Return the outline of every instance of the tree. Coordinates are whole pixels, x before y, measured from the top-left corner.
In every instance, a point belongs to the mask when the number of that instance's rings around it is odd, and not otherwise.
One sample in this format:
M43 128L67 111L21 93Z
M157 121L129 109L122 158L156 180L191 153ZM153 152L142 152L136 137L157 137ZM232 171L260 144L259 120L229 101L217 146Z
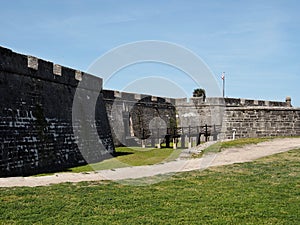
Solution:
M193 97L202 97L203 99L203 101L205 101L206 95L206 93L204 89L200 88L196 89L194 89L193 93Z

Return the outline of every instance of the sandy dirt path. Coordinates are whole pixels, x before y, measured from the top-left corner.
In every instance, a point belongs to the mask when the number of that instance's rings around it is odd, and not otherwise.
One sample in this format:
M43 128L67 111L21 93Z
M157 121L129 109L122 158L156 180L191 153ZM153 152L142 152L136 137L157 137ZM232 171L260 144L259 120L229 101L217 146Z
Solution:
M219 153L205 155L204 157L197 159L179 159L175 161L164 163L148 166L127 167L108 170L103 170L95 172L85 173L58 173L50 176L32 177L20 177L0 178L0 187L29 186L33 187L36 186L42 186L66 182L96 181L103 180L111 180L118 181L126 179L133 179L145 177L149 177L162 174L167 174L185 171L199 170L214 166L226 165L229 164L246 162L270 155L287 151L293 149L300 148L300 138L285 138L281 139L275 139L271 141L264 142L254 145L248 145L241 148L233 148L227 149Z

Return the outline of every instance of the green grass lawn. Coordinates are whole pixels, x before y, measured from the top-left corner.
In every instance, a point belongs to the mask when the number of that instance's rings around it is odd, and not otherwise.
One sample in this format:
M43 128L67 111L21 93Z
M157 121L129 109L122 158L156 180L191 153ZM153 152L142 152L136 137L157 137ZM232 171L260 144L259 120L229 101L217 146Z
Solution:
M129 147L128 147L120 147L116 149L116 157L102 161L102 162L78 167L70 168L69 171L74 172L85 172L89 171L98 170L118 168L131 166L150 165L173 160L177 158L181 151L180 149L174 150L170 148L164 148L160 149L154 148Z
M194 154L193 157L196 158L201 157L205 154L211 152L219 152L223 149L235 147L242 147L246 145L253 144L257 144L263 142L269 141L275 139L270 137L266 137L264 138L245 138L228 141L222 142L218 142L212 145L205 149L200 153L198 154Z
M70 168L62 172L87 172L97 170L101 170L118 168L132 166L151 165L155 164L174 160L180 156L182 149L164 148L159 149L155 148L127 147L117 147L116 150L116 157L102 161L98 163L90 164L78 167ZM266 141L272 140L274 138L245 138L231 141L223 142L219 142L209 147L203 151L199 154L192 155L196 158L200 157L204 154L210 152L218 152L225 148L236 147L241 147L248 144L255 144ZM44 174L39 174L34 176L43 176L52 174L54 173L48 173Z
M86 172L96 170L110 169L117 168L132 166L151 165L158 163L174 160L174 159L178 158L182 150L182 149L173 150L172 148L164 148L160 149L154 148L128 147L117 147L116 150L117 156L113 158L105 160L101 162L93 164L71 168L67 171L74 172ZM195 155L195 157L202 157L203 153L212 152L217 152L224 148L235 147L241 147L248 144L256 144L265 141L271 140L271 138L248 138L244 139L240 139L232 141L224 142L219 142L211 146L204 150L201 154Z
M211 168L206 170L181 173L176 174L169 179L149 186L133 186L106 181L94 182L84 182L77 184L68 183L34 188L25 187L13 188L0 188L0 224L7 224L300 224L300 149L267 157L253 162Z
M90 164L78 167L70 168L62 172L88 172L96 170L101 170L118 168L132 166L151 165L155 164L169 161L174 160L180 156L182 149L165 148L159 149L155 148L127 147L117 147L116 150L116 157L102 161L98 163ZM236 147L241 147L248 144L255 144L266 141L272 140L274 138L245 138L231 141L223 142L219 142L209 147L203 151L199 154L194 154L193 157L202 157L203 154L210 152L218 152L225 148ZM34 176L43 176L52 174L54 173L48 173L44 174L39 174Z

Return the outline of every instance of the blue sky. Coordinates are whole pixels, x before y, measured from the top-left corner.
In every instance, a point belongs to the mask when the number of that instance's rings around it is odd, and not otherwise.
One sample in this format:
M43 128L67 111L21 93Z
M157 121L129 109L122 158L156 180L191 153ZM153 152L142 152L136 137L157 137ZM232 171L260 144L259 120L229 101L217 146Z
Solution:
M94 0L78 1L74 0L66 1L14 0L16 1L1 1L0 14L0 45L21 53L33 55L66 66L86 71L93 62L99 57L117 46L132 42L144 40L159 40L178 44L194 52L204 61L215 75L217 80L221 86L221 72L226 71L226 96L231 97L273 100L284 100L286 96L291 96L293 105L300 106L300 97L298 93L300 82L300 3L296 0L266 0L262 1L236 0L214 0L210 1L198 0L183 1L166 0L138 1ZM144 76L165 76L169 81L178 82L186 94L191 95L195 85L185 80L182 72L164 65L153 65L153 63L143 63L143 64L131 66L120 71L105 87L113 89L126 89L125 86L133 86L132 81Z

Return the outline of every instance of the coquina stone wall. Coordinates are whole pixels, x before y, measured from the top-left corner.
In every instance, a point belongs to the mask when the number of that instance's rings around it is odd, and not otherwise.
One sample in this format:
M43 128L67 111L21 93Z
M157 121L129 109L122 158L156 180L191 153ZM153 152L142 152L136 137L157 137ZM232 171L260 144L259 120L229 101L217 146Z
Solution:
M300 136L300 109L292 107L290 98L285 102L280 102L231 98L189 98L175 99L151 96L138 93L128 93L111 90L102 90L102 79L88 74L58 65L30 56L22 55L0 46L0 177L24 175L60 171L70 167L100 161L114 154L114 145L141 145L141 140L154 143L164 138L166 133L170 134L177 138L186 139L190 133L203 132L196 127L208 125L209 129L210 140L232 139L234 131L236 138L275 136ZM171 133L179 127L184 128L175 133ZM188 127L195 127L194 132Z
M176 99L176 110L178 114L178 121L181 126L202 126L206 124L211 125L216 125L221 127L218 131L218 139L220 140L233 138L233 134L235 131L235 138L263 137L272 136L300 136L300 108L292 107L290 98L287 98L285 102L273 101L257 100L234 98L206 98L205 100L202 98L192 98L188 99L185 98L181 99Z
M230 107L226 108L226 114L224 118L225 133L225 139L231 139L233 135L234 130L236 138L260 137L277 136L300 136L300 109L291 107L281 107L251 106L246 107Z
M300 135L299 114L300 109L292 107L290 102L286 102L230 98L184 98L178 99L149 96L135 93L127 93L110 90L104 90L103 95L114 139L115 145L132 145L136 144L141 145L140 140L143 138L141 132L145 132L146 139L151 139L157 137L157 133L150 129L154 121L159 122L153 127L168 128L181 128L178 133L180 138L185 135L185 140L190 134L197 137L196 132L204 132L204 126L208 125L209 140L215 140L232 139L234 130L236 138L275 136L293 136ZM163 139L166 133L160 132L160 138ZM204 135L201 140L205 140ZM160 124L158 119L161 119Z
M0 173L0 177L22 175L59 171L74 166L81 165L87 162L98 161L114 152L114 148L106 111L100 91L102 84L102 79L87 74L30 56L18 54L8 49L0 48ZM103 148L96 151L86 145L95 146L99 136ZM75 93L78 99L76 107L77 117L72 116ZM88 108L96 103L96 108ZM94 129L89 128L93 122ZM95 103L89 103L91 98ZM73 130L78 131L75 136ZM89 137L84 139L84 135ZM80 148L84 149L82 153Z
M141 145L141 140L143 140L154 143L155 139L162 138L166 135L168 128L174 128L177 126L176 121L175 99L172 99L134 93L129 93L110 90L103 90L103 95L114 140L115 145L119 146L126 145Z

